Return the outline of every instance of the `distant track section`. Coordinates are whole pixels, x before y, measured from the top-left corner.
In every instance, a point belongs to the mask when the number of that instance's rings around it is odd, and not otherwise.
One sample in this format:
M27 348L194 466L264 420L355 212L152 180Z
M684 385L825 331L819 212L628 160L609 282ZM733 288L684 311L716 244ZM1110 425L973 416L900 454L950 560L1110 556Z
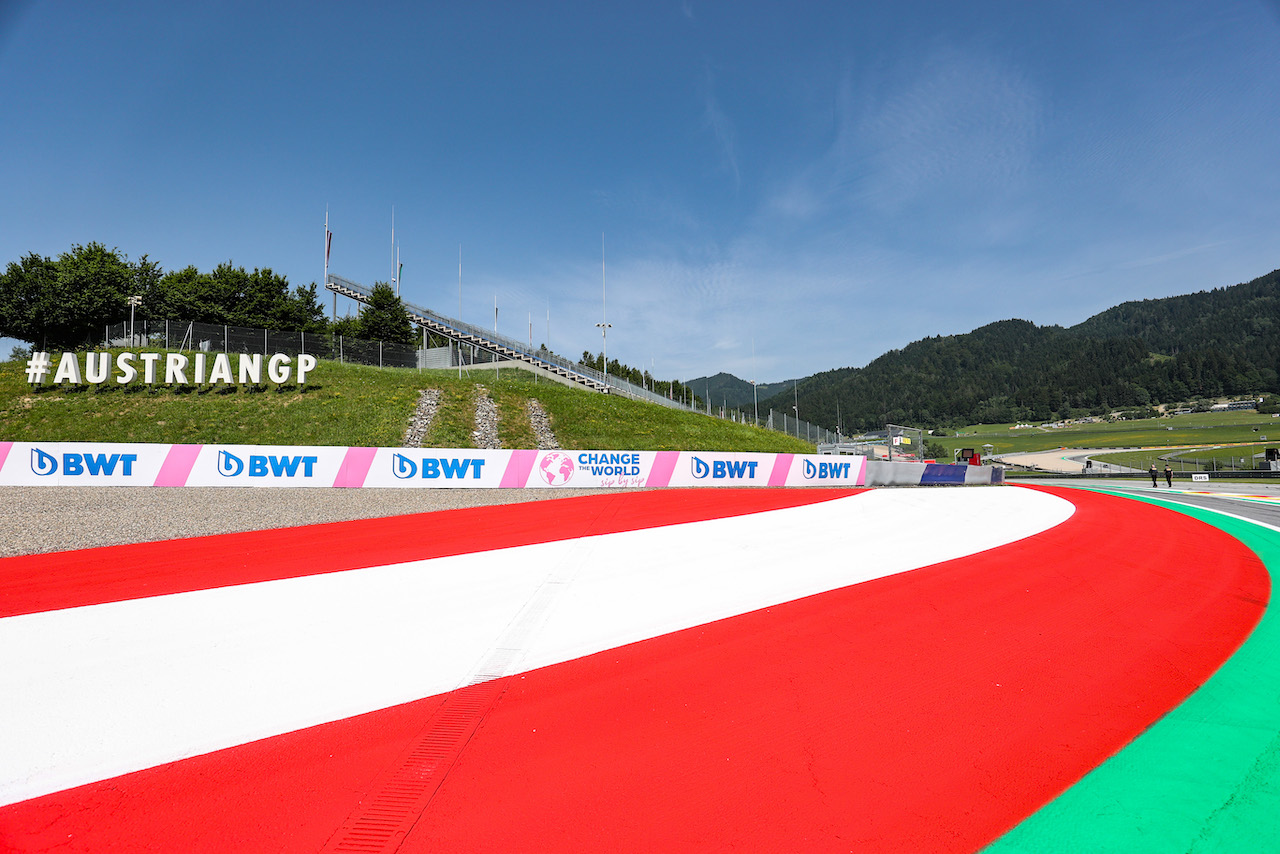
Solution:
M611 387L598 372L581 364L572 362L544 351L534 351L517 341L489 332L470 324L440 315L427 309L408 303L403 304L410 319L434 334L438 334L458 343L471 345L513 361L526 363L596 391L608 393ZM333 274L328 274L326 284L327 290L367 304L371 293L371 288Z

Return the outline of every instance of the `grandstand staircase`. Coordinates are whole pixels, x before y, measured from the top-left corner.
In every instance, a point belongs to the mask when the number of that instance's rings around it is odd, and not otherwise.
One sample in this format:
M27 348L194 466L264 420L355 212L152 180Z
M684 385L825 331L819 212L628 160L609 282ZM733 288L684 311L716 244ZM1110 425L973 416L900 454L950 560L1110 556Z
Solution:
M611 387L598 372L581 364L572 362L544 351L531 352L529 348L511 339L484 331L478 327L449 318L408 303L402 303L410 320L431 332L462 344L470 345L514 362L527 364L598 392L608 393ZM336 275L328 274L325 289L364 304L368 303L371 292L370 288Z

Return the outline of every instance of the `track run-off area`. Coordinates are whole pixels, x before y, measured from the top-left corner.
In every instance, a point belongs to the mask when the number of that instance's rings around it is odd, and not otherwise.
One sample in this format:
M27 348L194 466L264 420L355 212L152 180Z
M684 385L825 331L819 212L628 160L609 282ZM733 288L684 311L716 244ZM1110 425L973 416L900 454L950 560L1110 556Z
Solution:
M892 489L683 489L638 491L0 559L0 851L400 851L404 852L825 851L1274 851L1280 840L1280 627L1269 606L1272 573L1280 566L1280 530L1235 513L1181 504L1173 493L1033 486Z

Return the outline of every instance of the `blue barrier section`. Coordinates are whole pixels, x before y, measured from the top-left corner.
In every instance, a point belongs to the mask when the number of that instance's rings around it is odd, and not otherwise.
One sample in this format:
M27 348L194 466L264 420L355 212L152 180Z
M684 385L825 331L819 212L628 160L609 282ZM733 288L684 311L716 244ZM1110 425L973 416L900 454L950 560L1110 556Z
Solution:
M962 484L966 483L966 472L969 466L949 464L927 464L920 481L921 485Z

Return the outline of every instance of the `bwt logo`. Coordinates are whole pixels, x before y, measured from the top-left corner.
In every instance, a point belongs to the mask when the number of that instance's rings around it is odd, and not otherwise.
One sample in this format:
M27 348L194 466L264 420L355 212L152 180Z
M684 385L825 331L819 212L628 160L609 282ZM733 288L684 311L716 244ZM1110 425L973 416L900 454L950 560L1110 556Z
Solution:
M736 461L714 460L709 464L695 455L691 460L692 476L697 479L704 479L709 476L713 479L755 479L758 461Z
M65 453L60 458L34 447L31 452L31 469L37 476L48 476L58 473L60 467L63 476L110 476L114 474L118 465L121 470L121 475L132 476L132 467L137 458L137 454L113 454Z
M264 477L269 476L294 478L301 469L305 478L313 477L314 466L318 460L318 456L250 455L247 467L248 477ZM217 468L219 474L225 477L237 477L246 471L246 462L230 452L218 451Z
M851 462L836 463L832 462L820 462L816 464L809 460L804 460L803 476L807 479L827 479L848 478L850 474Z
M422 458L420 464L409 458L397 453L392 456L392 472L397 479L409 479L418 476L419 470L423 479L437 479L443 476L446 479L465 479L471 470L471 479L480 479L485 460L478 458Z

